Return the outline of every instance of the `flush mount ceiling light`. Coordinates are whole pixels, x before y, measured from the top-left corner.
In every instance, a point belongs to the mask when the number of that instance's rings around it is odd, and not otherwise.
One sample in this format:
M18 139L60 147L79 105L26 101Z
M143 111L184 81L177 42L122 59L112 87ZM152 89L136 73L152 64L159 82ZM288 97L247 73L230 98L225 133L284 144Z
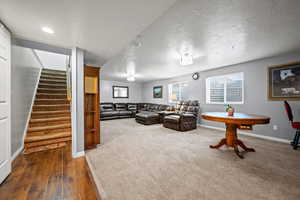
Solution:
M127 81L132 82L136 81L135 80L135 79L134 75L129 76L127 77Z
M54 33L53 29L52 29L48 27L42 27L42 31L43 31L50 34L54 34Z
M193 64L193 59L192 54L188 52L185 52L181 54L180 64L184 66Z

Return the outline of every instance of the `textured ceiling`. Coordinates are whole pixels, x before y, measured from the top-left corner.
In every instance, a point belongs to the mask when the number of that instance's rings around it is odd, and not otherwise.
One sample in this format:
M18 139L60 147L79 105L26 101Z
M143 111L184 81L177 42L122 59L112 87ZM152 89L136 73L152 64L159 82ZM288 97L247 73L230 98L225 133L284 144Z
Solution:
M131 41L142 31L166 11L177 0L128 0L124 1L120 0L34 0L0 0L0 18L11 30L16 37L66 48L71 48L76 46L86 50L86 60L90 63L102 64L115 55ZM42 26L48 26L55 30L55 35L49 35L41 31Z
M137 81L146 81L169 78L198 71L206 70L276 55L300 49L300 0L183 0L177 2L161 17L141 33L140 39L124 48L120 53L104 65L102 73L104 79L109 79L126 80L127 74L135 74ZM193 53L194 61L194 65L182 66L179 64L180 52L187 50Z
M64 0L41 1L37 0L0 0L0 18L12 31L17 37L67 48L76 46L86 50L86 59L88 63L103 65L102 73L103 79L126 80L127 74L134 74L138 81L146 81L169 78L198 71L206 70L276 55L300 49L300 0L294 0L162 0L130 0L122 1L112 0L108 1L100 0L78 1ZM194 64L186 67L179 64L180 54L183 50L191 52L194 58ZM51 26L55 31L55 35L49 35L41 31L41 26ZM132 42L136 37L137 41Z

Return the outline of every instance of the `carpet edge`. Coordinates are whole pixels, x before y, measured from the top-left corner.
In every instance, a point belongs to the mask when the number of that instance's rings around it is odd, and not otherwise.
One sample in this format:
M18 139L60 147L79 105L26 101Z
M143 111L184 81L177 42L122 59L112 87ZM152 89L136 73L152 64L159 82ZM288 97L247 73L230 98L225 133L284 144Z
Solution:
M106 193L101 183L97 178L97 176L94 171L95 170L87 153L86 156L86 160L90 169L91 173L91 175L92 175L97 188L96 188L101 198L101 200L108 200Z

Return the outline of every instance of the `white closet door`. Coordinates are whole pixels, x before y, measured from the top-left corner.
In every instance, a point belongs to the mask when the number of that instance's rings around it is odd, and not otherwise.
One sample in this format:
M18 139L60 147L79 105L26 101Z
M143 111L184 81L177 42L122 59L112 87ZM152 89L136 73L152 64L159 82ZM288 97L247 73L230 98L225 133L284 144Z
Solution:
M11 144L10 142L11 138L11 121L10 108L11 100L10 102L11 85L10 80L11 82L11 56L10 58L11 50L11 39L10 34L0 22L0 184L8 176L11 171L11 152L10 148Z

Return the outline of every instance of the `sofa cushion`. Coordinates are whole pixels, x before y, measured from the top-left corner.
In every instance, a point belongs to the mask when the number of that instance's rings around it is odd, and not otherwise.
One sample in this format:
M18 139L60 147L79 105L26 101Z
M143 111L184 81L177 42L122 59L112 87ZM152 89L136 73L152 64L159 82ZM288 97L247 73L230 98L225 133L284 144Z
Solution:
M137 105L135 104L128 104L128 110L137 110Z
M127 116L132 114L132 112L130 111L125 110L123 111L119 111L119 115L122 116Z
M153 111L158 111L159 109L159 105L153 105L152 108Z
M175 111L175 107L173 106L167 106L166 111Z
M183 112L187 111L188 107L187 105L182 105L180 109L181 112Z
M117 116L119 115L119 111L108 111L106 112L101 112L101 116L104 117Z
M187 112L189 112L197 114L198 112L198 107L196 106L188 106L187 108Z
M112 111L114 110L114 107L112 103L104 103L100 105L100 110L101 112Z
M182 105L180 104L176 104L175 109L176 110L178 110L176 111L180 110Z
M136 114L136 117L146 118L153 117L159 117L159 114L157 113L147 111L143 111L141 112Z
M183 106L187 106L192 102L190 101L183 101L182 104Z
M165 105L159 105L158 108L159 111L163 111L166 110L167 106Z
M199 106L199 102L196 100L192 101L191 101L189 105L192 106Z
M115 106L117 111L123 111L127 110L127 104L121 103L116 103Z
M164 118L164 119L168 121L170 121L179 122L180 118L180 115L169 115Z

